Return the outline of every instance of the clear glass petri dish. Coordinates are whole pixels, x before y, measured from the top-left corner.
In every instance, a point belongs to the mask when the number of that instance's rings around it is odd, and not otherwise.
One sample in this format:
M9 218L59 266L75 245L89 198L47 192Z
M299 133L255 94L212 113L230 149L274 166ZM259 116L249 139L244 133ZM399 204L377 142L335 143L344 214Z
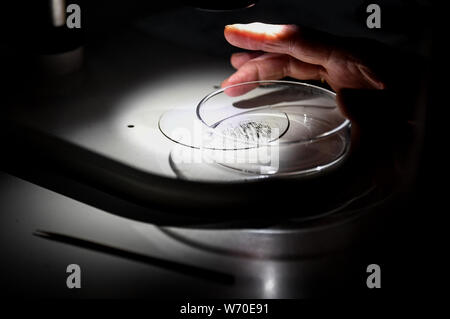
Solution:
M188 108L170 110L160 117L159 128L163 135L175 143L169 157L170 164L174 172L181 178L197 180L222 181L234 181L293 175L293 176L318 173L335 166L343 161L349 151L351 123L340 111L333 92L313 85L291 81L256 81L242 83L217 90L209 94L198 103L195 110Z
M210 150L207 154L213 162L227 168L247 173L273 176L309 174L333 167L344 159L349 150L351 123L340 111L336 103L335 94L330 91L313 85L291 81L255 81L242 83L220 89L204 97L197 106L196 115L211 143L204 143L204 148Z

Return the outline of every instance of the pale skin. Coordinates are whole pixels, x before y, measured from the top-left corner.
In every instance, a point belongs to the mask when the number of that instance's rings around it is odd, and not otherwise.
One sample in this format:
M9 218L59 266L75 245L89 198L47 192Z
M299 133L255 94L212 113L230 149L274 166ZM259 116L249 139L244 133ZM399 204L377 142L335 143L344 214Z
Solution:
M305 37L301 28L295 25L273 25L258 23L250 24L236 24L226 26L224 33L226 40L234 46L251 51L247 52L236 53L231 56L231 64L238 70L222 83L222 87L249 81L268 80L276 80L286 77L290 77L300 80L313 80L326 81L337 94L343 89L371 89L382 90L387 86L375 76L374 72L359 59L343 49ZM233 96L244 94L249 88L243 89L238 87L227 89L226 94Z

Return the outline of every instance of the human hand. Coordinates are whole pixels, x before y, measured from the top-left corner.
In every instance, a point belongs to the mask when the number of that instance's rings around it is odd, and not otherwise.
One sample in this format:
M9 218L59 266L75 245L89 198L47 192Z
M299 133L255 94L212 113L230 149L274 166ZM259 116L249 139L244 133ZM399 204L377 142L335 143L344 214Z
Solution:
M268 80L274 80L283 78L287 76L301 80L317 80L326 81L338 94L341 89L385 89L385 84L376 77L373 71L358 58L351 53L339 47L313 37L304 30L294 25L276 25L258 23L236 24L226 26L224 33L226 40L231 44L240 48L255 51L232 54L231 64L238 70L222 83L222 87L249 81ZM237 87L226 90L227 95L237 96L245 93L242 88Z
M222 87L245 82L263 80L275 80L287 77L303 80L315 80L326 81L336 93L337 103L344 115L352 121L352 148L358 150L361 166L368 166L371 162L384 163L393 162L391 170L385 170L387 176L409 175L399 168L410 167L405 164L408 158L414 158L410 152L408 157L401 153L411 145L419 144L417 138L420 127L415 125L418 107L416 94L424 94L420 86L424 70L422 61L413 55L408 57L404 52L398 52L371 40L338 38L303 29L294 25L272 25L259 23L227 25L224 32L226 39L231 45L251 51L231 55L231 64L238 70L222 83ZM226 89L225 93L231 96L240 96L253 88L247 85L243 88L239 86Z

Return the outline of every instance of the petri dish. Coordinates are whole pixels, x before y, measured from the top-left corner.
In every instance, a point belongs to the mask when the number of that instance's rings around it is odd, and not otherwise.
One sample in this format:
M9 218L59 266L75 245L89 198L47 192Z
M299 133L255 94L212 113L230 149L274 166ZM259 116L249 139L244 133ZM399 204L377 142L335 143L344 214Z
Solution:
M351 123L340 111L336 103L335 94L330 91L313 85L291 81L254 81L241 83L220 89L209 94L200 101L193 114L186 111L174 110L163 115L160 119L159 126L164 135L179 145L200 150L203 162L223 169L225 174L255 177L295 176L318 173L334 167L341 163L349 151ZM183 164L183 172L189 171L189 165ZM197 160L196 170L202 167Z

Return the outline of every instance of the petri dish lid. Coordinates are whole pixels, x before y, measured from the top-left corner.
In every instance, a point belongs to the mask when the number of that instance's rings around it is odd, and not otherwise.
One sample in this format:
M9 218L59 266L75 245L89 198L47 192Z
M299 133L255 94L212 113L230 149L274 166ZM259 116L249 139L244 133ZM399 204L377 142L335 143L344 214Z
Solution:
M226 140L233 140L245 144L249 147L258 147L262 145L268 145L274 142L281 144L312 142L340 132L350 127L350 121L344 117L337 106L334 93L330 91L316 86L298 82L297 81L260 81L246 82L226 87L213 92L202 99L197 106L196 113L198 120L203 123L210 133L216 136L221 136Z

